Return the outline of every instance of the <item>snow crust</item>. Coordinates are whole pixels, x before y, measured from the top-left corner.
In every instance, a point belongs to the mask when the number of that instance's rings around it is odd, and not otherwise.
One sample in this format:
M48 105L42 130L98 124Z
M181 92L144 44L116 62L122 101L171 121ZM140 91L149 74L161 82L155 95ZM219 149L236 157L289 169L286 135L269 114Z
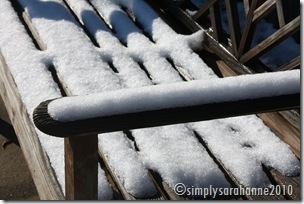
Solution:
M58 121L65 122L70 121L81 120L90 118L107 116L147 111L191 106L213 103L225 102L267 97L300 93L300 70L294 70L286 73L284 72L269 73L250 75L243 75L235 77L231 77L206 80L196 80L189 82L185 82L129 89L123 89L115 91L76 97L64 97L51 102L48 107L48 112L51 117Z
M191 36L178 35L169 27L141 0L90 0L99 13L112 28L107 26L98 16L90 5L84 0L68 1L79 20L85 24L88 30L98 43L98 47L94 46L89 38L62 2L58 0L18 0L32 19L33 24L46 47L46 51L38 51L24 29L8 0L1 0L0 5L0 51L4 56L20 92L21 97L31 117L35 107L42 101L62 96L48 69L53 64L58 75L65 83L71 95L84 95L112 91L124 88L132 88L152 85L179 82L183 80L167 60L172 60L176 66L181 67L196 80L216 80L216 75L193 51L204 36L201 31ZM99 135L99 146L104 150L106 158L128 192L137 197L154 195L155 189L148 175L147 169L152 169L161 175L164 181L172 187L178 182L182 182L188 186L202 187L211 185L224 187L229 185L222 173L199 142L193 131L195 130L212 151L237 177L245 186L269 185L261 168L262 163L289 175L299 173L300 163L292 153L288 146L278 140L276 136L255 116L241 117L180 125L135 130L131 131L139 150L135 150L133 143L123 132ZM49 157L60 184L64 187L64 176L63 139L48 136L36 130L42 145ZM106 180L105 174L100 167L98 185L99 199L112 199L112 192L110 185ZM144 30L139 29L125 12L126 8L131 11ZM299 73L289 72L298 80ZM108 65L112 63L117 70L118 74ZM150 76L138 65L143 64ZM261 92L268 90L261 86ZM230 126L237 127L232 130Z

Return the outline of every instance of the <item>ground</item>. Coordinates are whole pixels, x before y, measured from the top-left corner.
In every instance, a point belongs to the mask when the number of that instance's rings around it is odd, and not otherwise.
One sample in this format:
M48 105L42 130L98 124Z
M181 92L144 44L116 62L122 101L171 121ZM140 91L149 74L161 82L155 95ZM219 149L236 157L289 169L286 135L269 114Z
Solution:
M12 127L10 124L3 105L0 100L0 115L2 119L0 119L0 200L39 200L39 197L29 171L24 157L16 136Z

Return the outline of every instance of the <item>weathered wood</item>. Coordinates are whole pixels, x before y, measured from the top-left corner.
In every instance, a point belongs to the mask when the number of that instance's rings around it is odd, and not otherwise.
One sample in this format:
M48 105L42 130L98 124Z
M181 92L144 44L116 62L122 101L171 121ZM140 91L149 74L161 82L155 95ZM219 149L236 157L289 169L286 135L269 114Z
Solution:
M126 200L142 200L140 199L149 200L163 200L167 199L163 196L163 193L159 191L159 186L154 182L156 188L158 191L154 196L148 197L136 197L130 194L125 188L123 184L117 175L111 170L111 166L110 162L104 152L100 147L98 150L100 157L101 157L103 162L104 162L105 168L109 170L108 172L113 180L114 184L117 188L122 197ZM154 180L152 176L149 171L148 175L152 178L151 179L154 181Z
M46 47L45 45L41 39L37 31L36 32L36 28L33 26L30 18L26 12L22 12L22 16L24 20L24 21L26 24L32 35L40 50L44 51L45 49L46 51Z
M207 13L212 5L214 4L218 1L220 0L209 0L206 4L195 13L192 18L195 21L200 21L200 19L204 17Z
M254 11L254 15L253 20L252 18L253 23L257 23L259 21L267 15L276 8L275 7L276 0L268 0L265 2L258 8Z
M250 4L249 0L244 0L243 3L244 1L244 6L245 14L247 17L250 9Z
M251 49L243 55L241 56L240 61L243 63L245 63L253 58L259 57L272 48L296 32L300 29L300 16L298 16L298 17L274 33L255 47Z
M120 193L126 201L127 200L136 200L136 198L127 192L127 191L124 187L117 175L111 170L111 166L108 159L105 155L102 149L100 148L99 147L98 152L99 154L104 163L106 168L109 169L109 173L113 179L114 182Z
M253 39L254 33L254 31L256 27L252 22L254 16L254 12L257 6L258 2L258 0L252 0L252 1L249 12L247 16L246 24L241 38L240 45L238 50L238 54L236 56L237 60L238 59L242 56L244 52L247 52L250 48Z
M222 26L216 24L222 22L215 20L214 15L213 6L218 4L218 0L209 1L202 6L192 18L184 14L173 4L167 3L168 0L164 0L164 4L161 0L159 5L170 14L176 17L176 19L186 25L193 32L197 31L203 25L211 19L213 32L206 31L206 37L204 41L205 46L212 50L216 54L238 73L243 73L244 69L248 73L253 73L255 72L247 67L255 67L255 63L259 60L258 57L262 55L286 38L298 31L299 17L293 19L293 23L298 24L291 27L287 33L286 30L286 12L282 13L284 8L281 1L269 0L264 1L260 0L243 0L247 19L241 39L240 41L237 33L233 33L238 30L237 25L233 25L238 20L236 16L238 12L230 12L233 1L226 1L227 15L228 19L231 44L226 45L226 43L221 43L224 39L218 37L220 32L216 31ZM273 35L269 37L257 46L251 48L252 41L255 34L255 30L258 22L272 12L276 7L281 28L276 33L277 37ZM297 66L300 59L296 59L285 66L283 64L281 69L289 69ZM191 22L191 19L200 24L196 25ZM270 71L265 65L266 71ZM206 15L210 13L210 18ZM236 26L236 30L232 28ZM238 50L236 53L236 47ZM257 70L255 71L259 72L261 71Z
M275 113L259 114L258 115L263 121L280 139L286 143L290 145L291 149L295 155L299 158L300 158L301 154L301 150L300 145L301 143L299 135L300 135L300 132L291 125L278 113L273 112Z
M215 42L211 41L215 39L210 38L209 34L208 36L209 42L207 42L216 48L214 48L212 49L216 51L221 45L214 41ZM236 63L238 62L234 62L233 56L232 58L231 55L227 54L224 54L225 57L229 59L231 59L232 59L231 61L233 62L231 63ZM200 27L197 24L190 21L189 21L191 25L189 27L193 26L192 27L192 29L194 29L195 30L197 26ZM171 190L167 190L168 193ZM188 17L187 20L186 18L185 18L187 22ZM219 52L219 53L223 53L221 52L223 51ZM228 59L228 64L229 62L229 61ZM110 172L114 173L111 171L110 171ZM226 52L225 50L224 53ZM0 77L1 79L1 75Z
M280 114L281 115L300 132L301 130L301 117L299 113L295 110L290 110L292 111L281 111L279 112Z
M283 65L276 69L276 71L280 71L291 70L296 68L300 68L301 58L299 55L298 57L297 57L289 62L289 63Z
M164 181L163 180L160 175L156 172L152 170L149 170L149 174L153 181L156 185L163 198L167 200L175 200L173 201L180 200L184 200L184 198L176 194L172 188Z
M285 17L284 13L282 0L276 0L276 6L278 19L279 23L279 27L281 28L286 25Z
M240 26L239 18L237 6L237 1L235 0L226 0L227 15L229 26L230 37L232 45L232 50L234 55L236 55L238 50L241 37L241 33Z
M44 51L46 48L46 47L40 37L36 29L33 25L30 18L26 12L24 10L18 1L11 1L12 5L16 12L22 24L24 25L25 29L28 33L29 37L31 37L32 40L37 49Z
M234 175L225 165L223 161L222 161L217 157L213 155L215 155L212 151L197 132L194 133L199 141L203 146L206 150L210 156L217 165L221 171L222 171L225 176L225 177L229 182L231 186L231 187L240 189L245 188L242 184ZM230 199L235 198L237 199L240 198L247 200L285 200L284 196L280 195L268 196L270 195L252 195L246 194L244 195L230 195Z
M43 149L41 145L33 123L22 101L18 90L13 78L10 73L9 69L6 64L2 54L0 54L0 78L1 90L0 88L1 96L7 109L10 120L13 126L18 137L19 142L27 163L40 198L40 199L45 200L63 200L64 198L60 185L52 168L49 160L47 155Z
M97 135L88 135L85 137L68 137L64 139L65 153L65 171L66 200L97 200L98 184L98 142Z
M0 119L4 121L9 124L11 124L6 108L3 100L1 96L1 93L0 96ZM5 87L0 87L0 90L3 90L4 88ZM1 82L0 85L2 84Z
M222 27L220 11L219 6L217 4L213 4L210 8L210 14L212 29L213 32L212 33L213 36L216 41L221 42L223 32Z
M272 176L281 187L280 190L281 190L283 195L284 195L288 198L294 200L301 200L301 179L300 175L298 176L291 176L293 177L283 175L279 172L273 169L269 171ZM288 188L289 188L293 189L291 191L293 192L288 192ZM284 190L286 191L283 191Z

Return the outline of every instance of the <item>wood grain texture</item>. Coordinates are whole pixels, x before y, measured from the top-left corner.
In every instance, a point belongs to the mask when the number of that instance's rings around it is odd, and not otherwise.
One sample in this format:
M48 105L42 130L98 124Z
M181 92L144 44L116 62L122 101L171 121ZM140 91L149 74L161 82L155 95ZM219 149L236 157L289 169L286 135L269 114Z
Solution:
M10 120L15 130L28 166L35 184L41 200L63 200L64 198L60 185L58 182L47 155L41 146L40 142L33 123L30 118L28 113L20 97L19 92L12 76L11 75L3 57L0 53L0 70L1 96L4 102L7 109Z
M300 175L291 177L282 175L281 173L277 171L272 169L270 172L273 177L278 183L281 187L282 188L279 188L283 195L284 195L288 198L293 200L300 201L301 199L301 192L302 194L301 187L301 179Z
M98 140L97 135L88 135L85 137L68 137L64 139L65 153L65 166L66 200L97 200L98 184Z
M230 36L232 43L232 51L234 55L236 55L239 47L239 45L241 38L241 34L239 17L237 5L237 1L235 0L226 0L227 15L227 19L229 24L229 30Z

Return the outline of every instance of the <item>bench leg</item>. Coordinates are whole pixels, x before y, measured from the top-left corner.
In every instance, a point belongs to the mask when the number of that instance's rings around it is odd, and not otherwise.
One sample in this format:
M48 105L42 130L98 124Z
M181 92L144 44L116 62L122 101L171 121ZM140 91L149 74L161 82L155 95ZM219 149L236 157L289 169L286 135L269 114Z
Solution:
M66 200L97 200L97 193L98 189L97 185L98 175L98 139L96 134L91 136L77 136L65 138L64 142L65 148L65 164Z

